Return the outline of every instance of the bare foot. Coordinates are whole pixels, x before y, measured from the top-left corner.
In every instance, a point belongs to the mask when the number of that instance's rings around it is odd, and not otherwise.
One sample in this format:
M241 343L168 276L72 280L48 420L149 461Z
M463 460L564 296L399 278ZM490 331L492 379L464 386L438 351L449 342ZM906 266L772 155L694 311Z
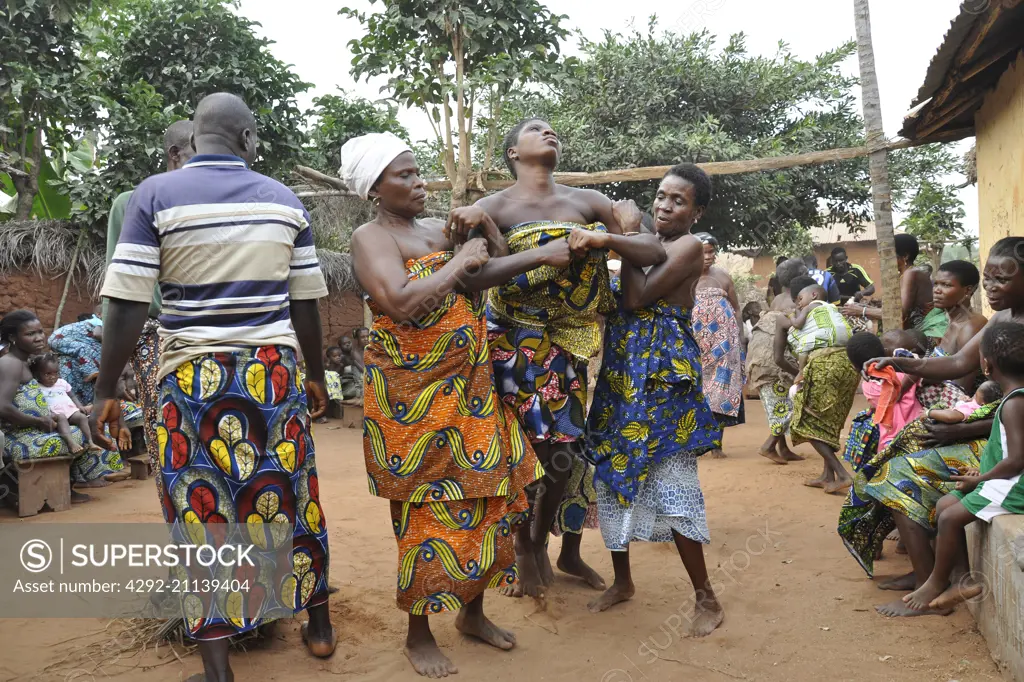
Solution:
M606 584L601 576L578 556L571 558L564 558L560 556L557 562L557 566L559 570L567 574L580 578L592 588L596 590L602 590L606 589Z
M876 607L876 611L882 615L889 617L913 617L929 615L948 615L953 611L927 608L922 610L912 608L901 600L897 600Z
M768 459L776 464L787 465L788 461L781 455L777 453L775 449L767 450L758 450L759 455Z
M523 597L522 584L519 580L514 585L506 585L498 588L498 593L503 596L517 598Z
M309 632L309 621L302 623L300 630L303 641L312 655L319 658L327 658L334 654L337 643L337 637L332 627L328 632L318 632L311 634Z
M929 578L923 585L913 592L903 597L903 602L915 610L924 610L929 608L931 603L945 591L944 588L936 586Z
M625 585L615 583L602 594L588 604L588 610L593 613L597 613L602 612L614 605L631 599L635 593L635 588L631 582Z
M850 488L853 484L852 478L845 477L825 484L824 489L827 494L836 494L844 492Z
M804 483L805 486L817 488L825 488L826 482L823 477L819 477L819 478L807 480Z
M782 457L788 461L804 461L806 458L803 456L798 454L793 451L787 446L780 444L778 450Z
M984 585L977 582L968 574L960 580L955 582L945 591L932 601L930 602L929 607L933 609L946 609L954 607L956 604L974 599L983 593L984 589Z
M548 552L547 547L542 547L535 555L541 582L546 587L551 586L554 582L554 573L551 564Z
M429 639L425 639L414 642L407 641L404 652L417 673L428 678L437 679L458 673L457 667L439 649L432 637Z
M511 650L516 644L516 638L513 632L498 627L483 614L469 615L465 608L460 610L456 620L456 628L462 633L468 636L473 637L502 650Z
M536 559L536 554L531 552L521 555L517 555L517 565L519 576L519 581L514 587L519 588L510 594L502 589L502 594L515 597L527 596L541 599L544 595L545 589L540 574Z
M721 625L724 619L724 611L719 603L714 600L705 600L696 604L690 625L689 631L691 637L704 637L708 635Z
M713 459L722 459L727 458L723 450L719 448L715 448L708 453L708 456Z
M882 581L877 584L878 589L884 590L901 591L908 591L913 590L917 586L914 571L907 574L890 578Z
M900 534L898 529L894 529L886 536L886 540L895 541L900 539Z

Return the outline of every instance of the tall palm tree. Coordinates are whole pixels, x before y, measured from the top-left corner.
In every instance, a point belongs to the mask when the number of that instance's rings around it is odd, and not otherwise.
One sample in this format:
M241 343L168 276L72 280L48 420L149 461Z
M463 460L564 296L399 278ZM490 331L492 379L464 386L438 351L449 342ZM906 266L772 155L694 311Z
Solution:
M902 329L902 310L898 269L894 243L894 230L891 207L891 191L888 174L887 159L879 92L872 44L869 0L854 0L854 6L862 96L867 142L868 146L881 148L870 155L869 164L874 216L883 283L883 324L886 329Z

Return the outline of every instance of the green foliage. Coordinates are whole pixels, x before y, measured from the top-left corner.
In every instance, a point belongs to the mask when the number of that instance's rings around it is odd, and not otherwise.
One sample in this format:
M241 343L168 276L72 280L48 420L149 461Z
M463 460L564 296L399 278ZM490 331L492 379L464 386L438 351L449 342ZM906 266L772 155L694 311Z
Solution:
M336 174L340 161L340 148L348 139L372 132L391 132L406 140L409 134L396 118L397 110L395 106L371 101L358 97L348 97L343 91L339 94L329 94L313 99L313 108L305 112L312 124L309 136L309 143L304 154L305 164L326 173Z
M965 232L962 221L965 216L963 204L953 187L939 184L926 178L910 202L908 215L901 225L908 233L917 237L921 243L940 253L946 243L957 242L968 247L974 239Z
M241 95L256 115L259 141L258 171L274 176L283 176L304 150L303 116L295 96L309 88L288 66L270 54L271 41L256 36L252 28L257 25L232 11L238 4L233 0L122 0L107 11L91 17L87 28L92 37L88 53L96 65L92 86L107 115L102 124L104 145L100 151L102 174L84 177L75 197L87 207L82 219L94 225L101 226L112 198L162 169L162 137L167 126L176 119L190 118L198 101L210 93L224 91Z
M814 252L814 246L809 229L805 229L798 225L794 225L792 229L782 232L778 237L771 252L775 256L784 256L788 258L801 258Z
M365 28L365 36L348 43L353 54L352 75L356 78L386 75L391 96L402 105L426 110L438 141L444 146L443 165L453 184L453 202L463 202L472 159L476 110L480 102L488 104L490 126L486 146L492 148L504 100L512 89L534 79L558 73L559 41L569 34L560 24L566 17L554 15L537 0L381 0L384 11L368 14L344 7L340 13L357 19Z
M79 52L83 36L64 16L69 3L53 3L42 0L10 0L0 6L0 87L0 110L4 116L0 128L0 149L5 153L0 168L7 177L8 182L19 195L18 217L67 217L50 212L65 213L64 206L56 201L51 183L60 180L45 157L62 159L75 142L74 132L88 126L95 116L84 83L87 73ZM39 201L39 192L49 195L47 201Z
M581 41L582 58L556 88L554 98L529 93L508 104L503 130L529 114L547 118L563 140L564 155L559 170L592 172L605 169L756 158L860 145L864 131L854 97L855 80L843 75L839 66L856 51L851 42L805 62L794 57L783 43L770 58L748 55L742 35L734 35L722 49L716 49L714 37L706 32L689 34L659 33L653 18L646 32L606 33L602 42ZM713 232L725 245L774 246L790 231L835 222L857 225L869 216L866 160L776 171L714 177L715 198L700 226ZM643 207L650 207L658 181L602 185L599 189L614 198L632 198Z

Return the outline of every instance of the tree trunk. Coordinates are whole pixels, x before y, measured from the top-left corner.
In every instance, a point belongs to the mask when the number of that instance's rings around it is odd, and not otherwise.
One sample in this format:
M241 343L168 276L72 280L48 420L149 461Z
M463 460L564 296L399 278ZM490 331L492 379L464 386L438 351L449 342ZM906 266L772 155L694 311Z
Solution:
M885 330L902 329L902 305L900 295L900 282L894 245L894 231L891 208L891 192L888 175L887 154L884 148L885 140L871 35L869 0L854 0L854 5L862 96L867 141L868 147L883 147L870 155L869 162L874 218L884 286L883 297L883 322Z
M464 84L464 58L461 26L456 25L452 42L456 73L456 121L458 128L458 139L459 147L456 174L452 181L451 208L467 205L468 178L471 168L470 143L470 132L467 128L466 94Z

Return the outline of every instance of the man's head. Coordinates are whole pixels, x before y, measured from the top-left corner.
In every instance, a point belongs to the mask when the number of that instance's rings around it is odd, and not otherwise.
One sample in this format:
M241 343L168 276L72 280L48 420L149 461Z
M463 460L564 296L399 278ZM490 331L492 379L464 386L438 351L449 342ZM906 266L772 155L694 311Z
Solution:
M824 288L812 280L812 284L802 288L794 300L796 305L801 309L805 308L815 301L825 301L827 298L827 293Z
M519 122L505 136L503 144L503 158L513 177L518 178L518 167L523 164L532 165L542 165L553 171L557 165L561 152L561 145L555 132L547 122L539 118L527 118Z
M339 338L339 343L338 347L340 351L347 355L351 353L353 349L354 345L354 339L350 337L346 337L342 336L344 337Z
M191 143L191 139L193 132L193 123L188 120L180 120L173 123L166 131L164 137L164 147L167 171L177 170L186 164L195 153Z
M655 217L655 228L659 234L668 237L689 233L692 227L703 215L711 200L712 186L711 178L700 168L694 164L679 164L671 168L663 178L658 188L653 206Z
M814 270L818 269L818 264L816 256L813 254L808 254L804 256L803 255L802 260L809 270Z
M919 244L917 238L910 234L902 233L894 236L895 250L898 260L904 268L912 266L919 253Z
M789 289L794 279L808 276L808 269L802 261L797 259L789 259L777 266L776 275L780 285L785 289Z
M846 272L850 269L850 265L846 251L843 247L837 247L832 250L830 257L831 257L832 267L837 273L842 274Z
M192 147L198 154L229 154L240 157L250 165L254 162L257 154L257 135L255 118L243 100L237 96L229 93L214 93L202 99L197 106L194 117L192 140Z
M919 355L922 353L919 342L908 330L891 330L882 334L880 339L885 351L886 357L893 357L896 349L903 349L911 351Z
M791 279L789 286L790 295L794 302L797 302L798 298L805 288L806 289L817 284L815 280L807 275L806 272ZM801 261L801 265L806 271L806 265L805 267Z

